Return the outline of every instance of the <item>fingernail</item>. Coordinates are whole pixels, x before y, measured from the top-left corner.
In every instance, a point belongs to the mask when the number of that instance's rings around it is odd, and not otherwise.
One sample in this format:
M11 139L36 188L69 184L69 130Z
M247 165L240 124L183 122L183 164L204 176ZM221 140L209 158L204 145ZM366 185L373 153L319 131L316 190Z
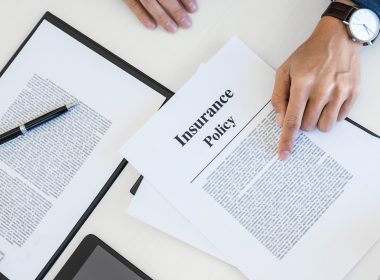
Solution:
M279 158L284 161L288 160L291 154L289 151L282 151L280 152L279 153Z
M197 11L198 7L196 3L194 2L190 2L188 5L188 6L190 12L194 12Z
M277 113L276 116L276 121L279 126L282 126L283 120L282 115L279 113Z
M190 18L188 17L184 17L181 21L180 23L181 27L186 28L190 28L192 26L192 22Z
M148 28L154 30L152 29L156 29L157 25L153 22L151 21L149 21L145 23L145 26Z
M172 33L175 33L176 32L178 28L176 24L175 23L170 21L170 23L169 21L166 25L166 30Z

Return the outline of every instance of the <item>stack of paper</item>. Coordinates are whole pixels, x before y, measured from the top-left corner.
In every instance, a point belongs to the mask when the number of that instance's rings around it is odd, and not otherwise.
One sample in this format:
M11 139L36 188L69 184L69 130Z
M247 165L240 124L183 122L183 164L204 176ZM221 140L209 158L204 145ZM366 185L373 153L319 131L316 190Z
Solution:
M377 168L380 158L380 141L347 122L339 123L331 134L323 134L317 131L299 134L291 160L284 162L277 159L277 146L280 130L275 121L275 113L269 101L272 93L275 72L239 40L235 37L205 65L201 66L196 75L142 128L126 143L121 152L132 165L144 175L145 179L129 209L129 214L237 267L250 279L342 279L380 237L380 178Z

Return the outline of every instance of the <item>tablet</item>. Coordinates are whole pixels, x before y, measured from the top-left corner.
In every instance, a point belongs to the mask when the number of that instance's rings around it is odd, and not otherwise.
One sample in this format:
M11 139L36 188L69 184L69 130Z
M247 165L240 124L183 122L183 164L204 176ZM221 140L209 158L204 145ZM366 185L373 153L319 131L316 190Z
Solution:
M119 254L109 246L94 235L87 235L56 277L55 280L102 280L106 279L119 280L151 280L151 278Z

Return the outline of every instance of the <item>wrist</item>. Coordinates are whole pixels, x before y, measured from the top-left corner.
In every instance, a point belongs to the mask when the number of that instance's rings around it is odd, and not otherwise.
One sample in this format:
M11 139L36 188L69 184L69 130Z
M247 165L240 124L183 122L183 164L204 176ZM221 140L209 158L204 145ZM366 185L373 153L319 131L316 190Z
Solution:
M378 15L370 9L362 8L351 5L345 4L348 2L342 3L348 0L340 0L338 1L332 1L322 15L323 20L320 22L330 21L332 25L334 21L330 19L333 18L337 19L343 23L344 27L340 25L335 25L336 30L331 30L331 32L338 32L342 34L342 30L345 29L350 38L353 42L357 42L364 46L373 45L373 44L378 36L379 35L380 23Z
M336 18L330 16L326 16L321 19L314 32L318 37L326 37L332 44L336 46L340 46L345 48L349 47L350 49L359 51L362 47L362 43L354 42L348 33L347 29L344 23L340 20Z
M336 0L333 2L338 2L352 6L357 7L357 6L353 1L349 0Z

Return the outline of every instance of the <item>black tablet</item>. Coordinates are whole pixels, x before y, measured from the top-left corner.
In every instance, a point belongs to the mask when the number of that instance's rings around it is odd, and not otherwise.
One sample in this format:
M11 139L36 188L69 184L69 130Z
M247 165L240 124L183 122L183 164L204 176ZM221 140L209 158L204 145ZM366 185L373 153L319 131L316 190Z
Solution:
M109 246L94 235L87 235L56 277L55 280L102 280L106 279L119 280L150 280L152 279L123 257Z

